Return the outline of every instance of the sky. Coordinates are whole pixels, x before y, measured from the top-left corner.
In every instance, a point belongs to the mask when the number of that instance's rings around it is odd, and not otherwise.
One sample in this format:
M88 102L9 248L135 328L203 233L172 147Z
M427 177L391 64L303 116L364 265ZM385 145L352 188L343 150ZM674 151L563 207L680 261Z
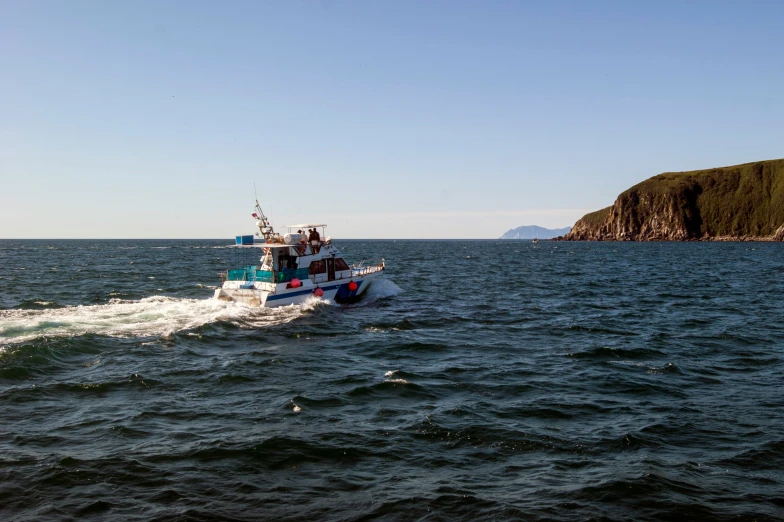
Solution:
M707 168L784 157L784 2L472 1L251 1L247 2L151 1L0 1L0 238L228 238L253 232L254 182L260 203L276 228L290 223L326 222L333 238L495 238L520 225L570 226L585 213L610 205L621 191L657 173Z

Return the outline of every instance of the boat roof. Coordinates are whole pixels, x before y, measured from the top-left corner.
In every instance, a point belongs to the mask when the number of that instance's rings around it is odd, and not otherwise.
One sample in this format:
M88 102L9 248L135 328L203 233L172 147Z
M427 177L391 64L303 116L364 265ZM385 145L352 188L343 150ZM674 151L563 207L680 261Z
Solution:
M306 228L321 227L328 226L325 224L294 224L292 225L285 225L284 228Z
M277 244L277 243L273 244L261 243L255 243L250 245L230 245L231 247L242 248L290 248L298 245Z

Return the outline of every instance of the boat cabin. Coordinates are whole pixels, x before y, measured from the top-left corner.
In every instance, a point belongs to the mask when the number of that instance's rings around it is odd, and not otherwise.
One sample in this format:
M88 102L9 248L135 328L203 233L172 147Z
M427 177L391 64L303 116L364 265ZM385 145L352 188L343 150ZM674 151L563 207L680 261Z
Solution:
M320 241L308 242L302 235L290 232L279 238L283 243L238 244L234 247L241 249L254 249L261 252L258 265L254 264L246 265L239 269L229 270L226 275L228 281L256 281L274 283L287 283L296 278L302 281L309 279L315 284L337 280L352 278L352 268L348 266L339 250L332 243L331 238L322 235ZM291 225L285 228L293 229L324 228L324 224L304 224L300 225Z

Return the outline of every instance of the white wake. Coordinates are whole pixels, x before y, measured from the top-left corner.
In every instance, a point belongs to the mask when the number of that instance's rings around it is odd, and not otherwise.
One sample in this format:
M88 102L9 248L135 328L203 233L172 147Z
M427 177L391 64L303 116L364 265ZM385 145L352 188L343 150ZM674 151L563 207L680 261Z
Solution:
M379 278L372 281L369 288L367 290L365 296L368 298L379 299L396 296L404 292L404 290L398 286L391 280L383 278Z
M137 300L126 300L114 299L103 305L72 306L58 309L40 310L0 310L0 345L22 342L41 337L60 337L93 334L118 337L135 337L164 336L219 321L227 321L242 327L264 327L288 322L319 305L320 301L315 299L302 305L273 308L254 308L242 304L211 299L190 299L155 296Z

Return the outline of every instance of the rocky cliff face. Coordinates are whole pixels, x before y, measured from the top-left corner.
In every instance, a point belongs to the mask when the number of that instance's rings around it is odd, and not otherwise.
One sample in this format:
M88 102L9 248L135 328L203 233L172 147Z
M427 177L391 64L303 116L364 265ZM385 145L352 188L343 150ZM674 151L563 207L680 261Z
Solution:
M691 197L683 197L683 194L652 194L633 189L620 195L613 206L606 209L603 221L580 219L566 237L567 239L582 240L674 240L678 241L701 238L699 215L696 211Z
M692 240L731 239L784 240L784 160L773 160L711 170L662 174L649 179L623 192L611 207L587 215L581 218L564 238L568 240L670 240L677 241Z

